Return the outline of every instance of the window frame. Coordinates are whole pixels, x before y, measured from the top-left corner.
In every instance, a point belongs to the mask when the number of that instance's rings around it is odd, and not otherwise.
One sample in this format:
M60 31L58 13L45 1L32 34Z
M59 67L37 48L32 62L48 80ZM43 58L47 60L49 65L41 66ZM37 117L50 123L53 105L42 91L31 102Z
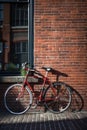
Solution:
M29 45L28 45L28 61L31 68L34 66L34 27L33 26L34 26L34 0L29 0L29 3L28 3L28 39L29 41L28 42L29 42ZM0 72L0 75L3 75L4 74L4 75L7 75L7 73L5 71ZM6 2L3 1L1 2L0 0L0 4L3 3L5 4ZM12 28L15 28L15 27L12 27ZM14 74L12 74L13 76ZM31 14L29 15L29 14ZM19 73L17 72L17 73ZM9 0L8 0L9 1ZM9 2L8 3L9 3Z

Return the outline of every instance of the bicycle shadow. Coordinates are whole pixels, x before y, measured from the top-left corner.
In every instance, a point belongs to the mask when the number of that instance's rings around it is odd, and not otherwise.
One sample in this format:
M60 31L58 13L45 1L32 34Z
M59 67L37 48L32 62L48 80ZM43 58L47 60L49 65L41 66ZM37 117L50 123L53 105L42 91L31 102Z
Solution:
M84 105L84 101L82 97L78 91L68 84L64 83L70 90L72 95L72 101L70 106L69 111L78 112L76 111L81 111L83 109ZM56 81L59 81L59 77L61 76L66 77L68 77L68 75L59 71L56 70L52 68L52 74L56 75Z
M68 75L59 71L52 68L51 71L52 74L55 75L56 75L56 81L59 81L59 77L61 76L66 77L68 77Z
M72 100L71 105L69 109L69 110L73 112L77 112L82 110L84 106L84 101L82 97L79 92L70 86L68 86L71 90L72 96Z
M82 97L78 91L68 84L64 83L66 82L61 82L63 83L70 89L72 96L72 100L71 104L69 108L69 111L75 112L80 111L83 109L84 105L84 101ZM68 74L64 73L61 72L52 68L51 67L51 71L50 71L53 76L54 74L56 78L56 82L61 81L59 80L60 76L67 77L68 77ZM39 78L38 76L39 79L37 84L42 84L43 82L43 78ZM43 75L38 71L37 71L39 76L43 77Z

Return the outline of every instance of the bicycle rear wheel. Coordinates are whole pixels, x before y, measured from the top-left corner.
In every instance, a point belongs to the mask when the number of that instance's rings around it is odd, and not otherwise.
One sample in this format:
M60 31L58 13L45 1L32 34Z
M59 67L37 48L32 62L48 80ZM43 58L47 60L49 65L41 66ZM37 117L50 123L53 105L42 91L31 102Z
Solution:
M68 109L71 103L71 94L70 89L66 86L67 85L61 82L57 82L55 83L54 83L52 87L49 86L46 90L44 95L45 105L48 110L54 113L59 113L63 112L67 109Z
M15 84L11 86L6 90L4 97L4 103L6 108L10 113L15 114L22 114L26 112L30 107L32 103L32 94L30 90L31 89L29 89L26 87L25 86L24 92L20 98L18 100L17 97L18 99L18 94L21 92L22 84Z

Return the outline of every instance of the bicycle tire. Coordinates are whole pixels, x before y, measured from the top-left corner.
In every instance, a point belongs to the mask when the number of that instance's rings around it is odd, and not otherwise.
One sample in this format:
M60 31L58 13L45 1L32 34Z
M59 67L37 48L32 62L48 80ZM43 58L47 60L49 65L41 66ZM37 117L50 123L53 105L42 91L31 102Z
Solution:
M12 114L17 114L17 115L25 113L30 107L32 103L32 94L30 90L30 88L29 90L27 86L26 85L23 96L17 100L18 96L19 92L20 93L22 86L22 84L13 84L15 85L11 85L10 88L9 86L4 95L4 104L7 110Z
M45 91L44 95L45 107L51 112L55 113L59 113L63 112L68 109L71 103L71 100L72 98L70 90L65 83L59 82L55 82L51 88L51 86L48 86L46 90ZM56 92L56 97L53 92L52 88L53 86L54 91Z

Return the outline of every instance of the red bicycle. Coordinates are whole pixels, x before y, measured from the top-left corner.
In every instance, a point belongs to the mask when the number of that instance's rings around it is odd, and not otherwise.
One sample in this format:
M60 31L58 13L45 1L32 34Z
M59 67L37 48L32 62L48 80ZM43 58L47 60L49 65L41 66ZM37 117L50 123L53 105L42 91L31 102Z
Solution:
M45 76L38 72L37 70L33 69L27 69L27 73L22 84L14 84L7 88L7 89L4 96L4 103L6 108L10 113L15 114L22 114L26 112L26 111L32 107L34 98L35 98L35 107L41 103L42 104L50 111L54 113L59 113L63 112L67 109L68 109L71 103L71 94L70 90L66 84L62 82L56 82L52 83L49 79L48 77L48 73L51 72L52 68L48 67L42 67L46 72ZM40 74L43 80L43 82L41 86L41 89L38 95L35 93L34 89L30 83L29 84L28 79L30 72L33 72L35 74ZM35 75L32 76L35 77Z

